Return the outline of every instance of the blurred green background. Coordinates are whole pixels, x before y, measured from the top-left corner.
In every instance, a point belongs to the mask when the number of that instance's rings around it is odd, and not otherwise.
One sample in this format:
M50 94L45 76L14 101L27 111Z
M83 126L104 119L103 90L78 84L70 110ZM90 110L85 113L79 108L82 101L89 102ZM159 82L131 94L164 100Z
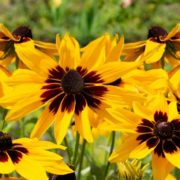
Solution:
M21 25L27 25L32 29L34 38L43 40L54 41L57 33L62 35L67 31L76 37L80 41L81 45L85 45L89 41L106 32L113 34L117 33L120 34L124 34L126 42L145 39L149 28L154 25L159 25L170 31L173 26L180 21L180 15L179 17L180 7L179 0L0 0L1 5L0 8L0 22L3 23L12 30Z

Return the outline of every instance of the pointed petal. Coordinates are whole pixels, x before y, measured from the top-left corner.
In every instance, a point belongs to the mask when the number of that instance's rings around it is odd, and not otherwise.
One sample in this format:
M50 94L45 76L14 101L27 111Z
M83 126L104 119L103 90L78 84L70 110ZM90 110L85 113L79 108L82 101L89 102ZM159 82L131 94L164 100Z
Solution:
M27 155L23 154L23 155L19 162L15 164L15 168L18 173L23 177L29 180L37 180L37 178L38 176L38 179L47 180L48 180L48 177L47 177L45 169L42 167L35 161L31 159Z
M106 60L108 62L112 61L116 61L120 60L120 56L122 52L122 50L124 46L124 38L125 37L121 36L119 41L116 46L112 49Z
M130 153L130 158L135 158L140 159L145 157L149 154L154 150L154 146L153 148L148 148L148 145L147 147L146 142L144 142L140 144Z
M68 100L68 96L66 96L63 100L57 113L55 121L54 129L54 133L56 140L57 144L61 144L61 143L64 138L66 134L71 121L74 113L75 106L75 102L74 98L72 101L72 99ZM64 109L64 112L62 109L64 108L64 104L67 103L64 101L67 101L68 105L68 109Z
M64 70L67 66L68 67L71 69L75 69L80 62L80 49L79 44L76 39L71 36L67 34L60 40L60 39L59 35L56 36L57 46L60 58L60 65Z
M153 153L152 156L152 162L153 176L154 180L164 180L170 172L174 167L171 163L169 163L167 159L162 157L160 157L157 155Z
M38 50L34 47L34 42L31 40L23 43L16 43L15 46L16 54L17 52L18 56L25 65L31 69L35 71L39 74L41 74L46 77L48 76L49 69L51 69L57 66L57 64L55 60L54 60L50 57L44 53Z
M98 67L97 69L98 75L99 73L101 77L105 82L106 83L110 83L120 78L121 78L121 76L133 69L137 68L140 65L139 62L124 62L118 61L120 62L116 61L118 62L113 62L107 63Z
M12 40L16 41L17 40L7 28L1 23L0 24L0 32L1 32L7 37L8 37Z
M180 168L180 150L179 148L176 152L170 153L165 153L165 156L170 163L176 167Z
M78 131L83 138L87 140L87 142L91 143L93 142L93 138L91 128L90 122L89 120L88 107L87 102L84 108L80 113L79 115L75 115L75 125Z
M136 148L138 144L137 140L136 142L137 135L129 134L124 136L120 145L115 152L113 152L109 158L109 161L112 162L117 162L124 161L128 159L130 154L132 150Z
M14 105L10 111L8 113L6 117L6 120L10 121L19 119L28 114L29 113L34 111L42 106L43 106L43 104L40 99L40 96L36 95L37 96L29 97L27 101L27 99L23 99Z
M26 69L16 69L18 70L14 71L13 75L9 78L7 82L9 86L10 85L13 85L11 86L15 85L29 83L40 83L40 84L44 82L46 78L45 78L41 76L39 76L39 74L33 71Z
M150 63L156 62L160 60L163 55L163 54L165 50L166 44L164 43L160 43L154 42L150 40L148 40L146 41L146 45L145 49L144 54L146 57L145 61L149 64ZM147 55L150 53L150 56Z
M141 103L137 102L134 102L133 105L133 109L136 114L145 119L153 121L154 120L153 117L153 112L145 106L144 107Z
M47 171L48 172L49 172L53 174L62 175L70 173L73 173L73 170L71 169L65 164L63 160L59 161L49 162L41 162L43 166Z
M103 37L99 43L96 43L96 47L93 48L93 50L89 51L89 49L85 49L85 50L82 55L81 65L85 68L87 68L89 70L93 70L97 68L103 64L104 64L105 60L105 38Z
M173 37L178 33L180 32L180 23L176 24L176 25L168 34L164 40L164 41L168 40Z
M31 138L38 137L36 138L40 138L47 130L55 120L55 115L54 113L50 111L49 106L47 106L44 111L43 111L31 133Z

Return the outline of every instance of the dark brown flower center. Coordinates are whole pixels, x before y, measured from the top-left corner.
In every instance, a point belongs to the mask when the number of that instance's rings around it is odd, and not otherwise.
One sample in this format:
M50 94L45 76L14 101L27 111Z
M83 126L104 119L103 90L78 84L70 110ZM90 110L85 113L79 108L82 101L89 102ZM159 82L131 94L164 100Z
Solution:
M6 134L7 133L0 132L0 151L4 151L10 149L12 146L12 137L11 139L10 135Z
M163 37L167 35L169 33L165 32L167 31L162 28L158 26L155 26L151 28L148 33L148 38L152 38L158 40L156 41L160 41L160 37Z
M84 81L80 74L75 70L70 70L67 74L66 73L62 79L61 84L64 91L68 94L76 94L80 92L81 92L84 87Z
M25 37L32 38L32 33L31 29L26 26L21 26L19 27L12 32L13 35L23 37L21 38Z
M154 130L154 134L160 138L163 139L171 138L172 136L173 128L171 123L167 122L160 122L156 124Z

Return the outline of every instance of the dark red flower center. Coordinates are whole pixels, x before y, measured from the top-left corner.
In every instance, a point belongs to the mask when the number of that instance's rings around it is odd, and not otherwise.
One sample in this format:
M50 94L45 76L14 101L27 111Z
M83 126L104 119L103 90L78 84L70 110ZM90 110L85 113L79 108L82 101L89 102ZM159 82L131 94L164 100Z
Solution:
M163 27L156 26L155 26L150 29L149 30L148 34L148 38L152 38L152 40L159 42L161 42L160 37L164 37L167 36L168 33L166 32L167 31L162 28Z
M80 92L81 92L84 87L84 81L80 74L75 70L71 70L67 72L62 79L61 84L64 91L68 94L76 94Z
M160 122L156 124L154 128L154 134L160 138L162 139L171 138L172 136L173 128L171 123L167 122Z
M10 149L12 146L12 137L11 139L10 135L6 134L7 133L0 132L0 151L4 151Z
M143 119L141 123L137 126L137 131L139 134L137 138L140 144L144 142L146 142L146 144L148 148L153 148L154 146L154 154L155 152L158 156L165 157L165 156L164 152L169 153L174 153L179 147L180 149L180 119L175 119L170 122L166 121L168 120L167 114L160 111L156 111L154 115L154 121L146 120L148 119Z
M1 132L0 133L0 162L7 162L9 158L10 158L13 163L18 163L21 159L23 155L23 153L27 154L28 152L29 151L20 144L13 143L12 140L11 136L5 133Z
M26 26L21 26L17 28L11 33L15 36L19 36L20 38L19 42L23 42L28 40L28 38L31 38L32 40L32 33L31 29Z

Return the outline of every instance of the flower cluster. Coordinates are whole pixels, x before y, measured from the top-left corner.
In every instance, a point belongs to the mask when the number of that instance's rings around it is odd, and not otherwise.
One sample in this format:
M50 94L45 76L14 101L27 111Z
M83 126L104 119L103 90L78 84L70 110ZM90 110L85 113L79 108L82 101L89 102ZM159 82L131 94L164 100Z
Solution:
M69 130L77 139L77 144L82 141L82 150L85 146L85 142L93 143L95 139L101 135L105 136L110 133L121 132L121 137L112 139L121 141L116 149L111 148L109 162L119 164L120 174L128 174L132 177L133 173L126 169L128 165L122 163L127 162L128 158L139 159L145 158L148 154L152 154L152 161L153 176L155 180L162 180L171 177L170 173L175 167L180 169L180 60L180 24L176 25L169 33L161 27L156 26L151 28L148 33L147 40L129 43L124 43L124 38L117 35L112 38L108 33L90 42L85 47L80 47L79 42L73 37L67 34L62 37L57 35L55 44L34 40L30 28L23 26L17 28L11 33L4 25L0 24L0 94L0 104L2 108L7 109L5 119L6 123L12 121L20 121L31 113L37 111L40 113L29 137L12 140L10 134L0 131L0 174L8 174L15 171L24 178L32 180L39 179L43 180L48 179L47 171L56 177L74 172L64 162L61 156L47 150L65 148L59 144L65 141ZM39 141L52 126L56 144L46 141ZM133 160L133 164L139 175L145 170L140 170L141 163ZM76 168L77 149L75 149L75 155L71 164ZM80 163L77 175L78 179L82 176ZM74 174L69 178L74 179Z

